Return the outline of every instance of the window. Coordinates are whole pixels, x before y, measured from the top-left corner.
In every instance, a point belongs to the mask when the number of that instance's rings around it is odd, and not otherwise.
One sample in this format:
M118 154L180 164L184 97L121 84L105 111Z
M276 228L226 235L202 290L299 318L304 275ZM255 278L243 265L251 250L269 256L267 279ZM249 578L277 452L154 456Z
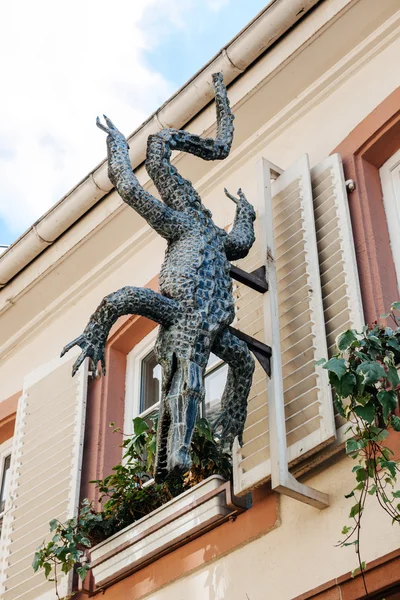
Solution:
M125 421L128 434L131 430L132 419L138 416L144 417L155 414L158 410L161 397L161 367L157 363L153 349L158 330L158 328L144 338L131 352L127 358L126 395ZM204 403L201 409L201 415L213 422L217 417L221 408L221 400L227 378L228 366L215 355L211 354L206 370L205 385L206 391Z
M399 236L400 224L400 149L385 162L379 171L382 185L383 197L391 245L393 258L395 264L398 286L400 282L400 240Z
M12 438L0 446L0 535L1 531L5 508L6 501L9 488L10 470L11 458L11 452Z

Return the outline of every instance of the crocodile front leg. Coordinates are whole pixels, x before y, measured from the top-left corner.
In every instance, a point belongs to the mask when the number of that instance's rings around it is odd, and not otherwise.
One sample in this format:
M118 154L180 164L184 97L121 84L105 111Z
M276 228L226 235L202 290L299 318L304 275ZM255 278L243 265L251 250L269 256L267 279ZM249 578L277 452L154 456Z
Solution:
M110 119L104 116L107 126L103 125L97 117L97 126L103 131L107 133L108 171L110 180L116 188L123 201L136 210L149 224L155 231L168 240L176 239L186 231L189 224L186 216L172 209L143 189L132 170L128 150L129 146L125 137L115 126Z
M255 240L254 226L254 222L256 218L256 214L253 206L249 203L240 187L238 191L238 198L236 198L225 189L225 195L237 205L234 223L231 232L226 235L224 246L228 260L237 260L243 258L247 255Z
M149 289L127 286L105 297L91 317L83 333L64 347L61 353L61 357L74 346L79 346L82 350L72 369L73 376L87 356L93 360L96 375L98 373L97 366L100 360L103 374L106 372L104 350L111 327L121 315L133 314L146 317L164 326L173 324L181 309L179 303Z

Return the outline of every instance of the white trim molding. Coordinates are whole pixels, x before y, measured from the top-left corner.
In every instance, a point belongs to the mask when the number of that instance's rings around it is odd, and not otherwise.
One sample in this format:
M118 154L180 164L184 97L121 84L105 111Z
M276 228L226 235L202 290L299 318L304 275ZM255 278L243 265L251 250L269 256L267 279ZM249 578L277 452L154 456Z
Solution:
M230 482L226 482L220 475L213 475L136 522L94 547L90 552L90 560L95 583L95 590L110 586L119 578L135 571L164 554L169 550L183 544L226 521L228 518L245 510L246 500L233 497Z
M400 228L400 149L394 155L389 158L379 170L381 180L383 195L384 206L386 215L393 258L396 270L398 288L400 291L400 238L399 234Z

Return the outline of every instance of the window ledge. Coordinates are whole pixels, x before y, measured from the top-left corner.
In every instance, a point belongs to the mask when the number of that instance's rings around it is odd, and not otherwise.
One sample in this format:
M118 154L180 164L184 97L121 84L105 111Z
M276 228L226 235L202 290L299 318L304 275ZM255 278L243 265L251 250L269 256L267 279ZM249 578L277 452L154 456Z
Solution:
M107 587L123 577L139 569L146 564L155 560L172 549L182 545L239 513L245 511L245 500L234 497L230 482L226 482L220 475L213 475L207 479L101 543L92 548L90 554L95 590Z

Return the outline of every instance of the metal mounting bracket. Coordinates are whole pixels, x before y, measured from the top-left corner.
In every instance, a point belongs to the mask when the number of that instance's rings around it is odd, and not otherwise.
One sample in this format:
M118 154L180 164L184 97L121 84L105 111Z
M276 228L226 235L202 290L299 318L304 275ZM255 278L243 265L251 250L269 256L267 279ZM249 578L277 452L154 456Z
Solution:
M271 360L272 351L271 347L248 335L232 327L228 327L231 333L246 343L251 351L256 357L265 371L269 378L271 376Z
M237 337L246 343L261 365L269 377L271 377L271 359L272 351L271 347L235 328L229 326L229 330ZM262 266L255 270L249 273L231 264L231 274L232 278L262 294L266 293L269 289L266 277L266 267Z
M268 283L266 279L266 267L262 266L255 270L249 273L233 265L231 265L230 273L233 278L243 284L258 292L263 293L268 292Z

